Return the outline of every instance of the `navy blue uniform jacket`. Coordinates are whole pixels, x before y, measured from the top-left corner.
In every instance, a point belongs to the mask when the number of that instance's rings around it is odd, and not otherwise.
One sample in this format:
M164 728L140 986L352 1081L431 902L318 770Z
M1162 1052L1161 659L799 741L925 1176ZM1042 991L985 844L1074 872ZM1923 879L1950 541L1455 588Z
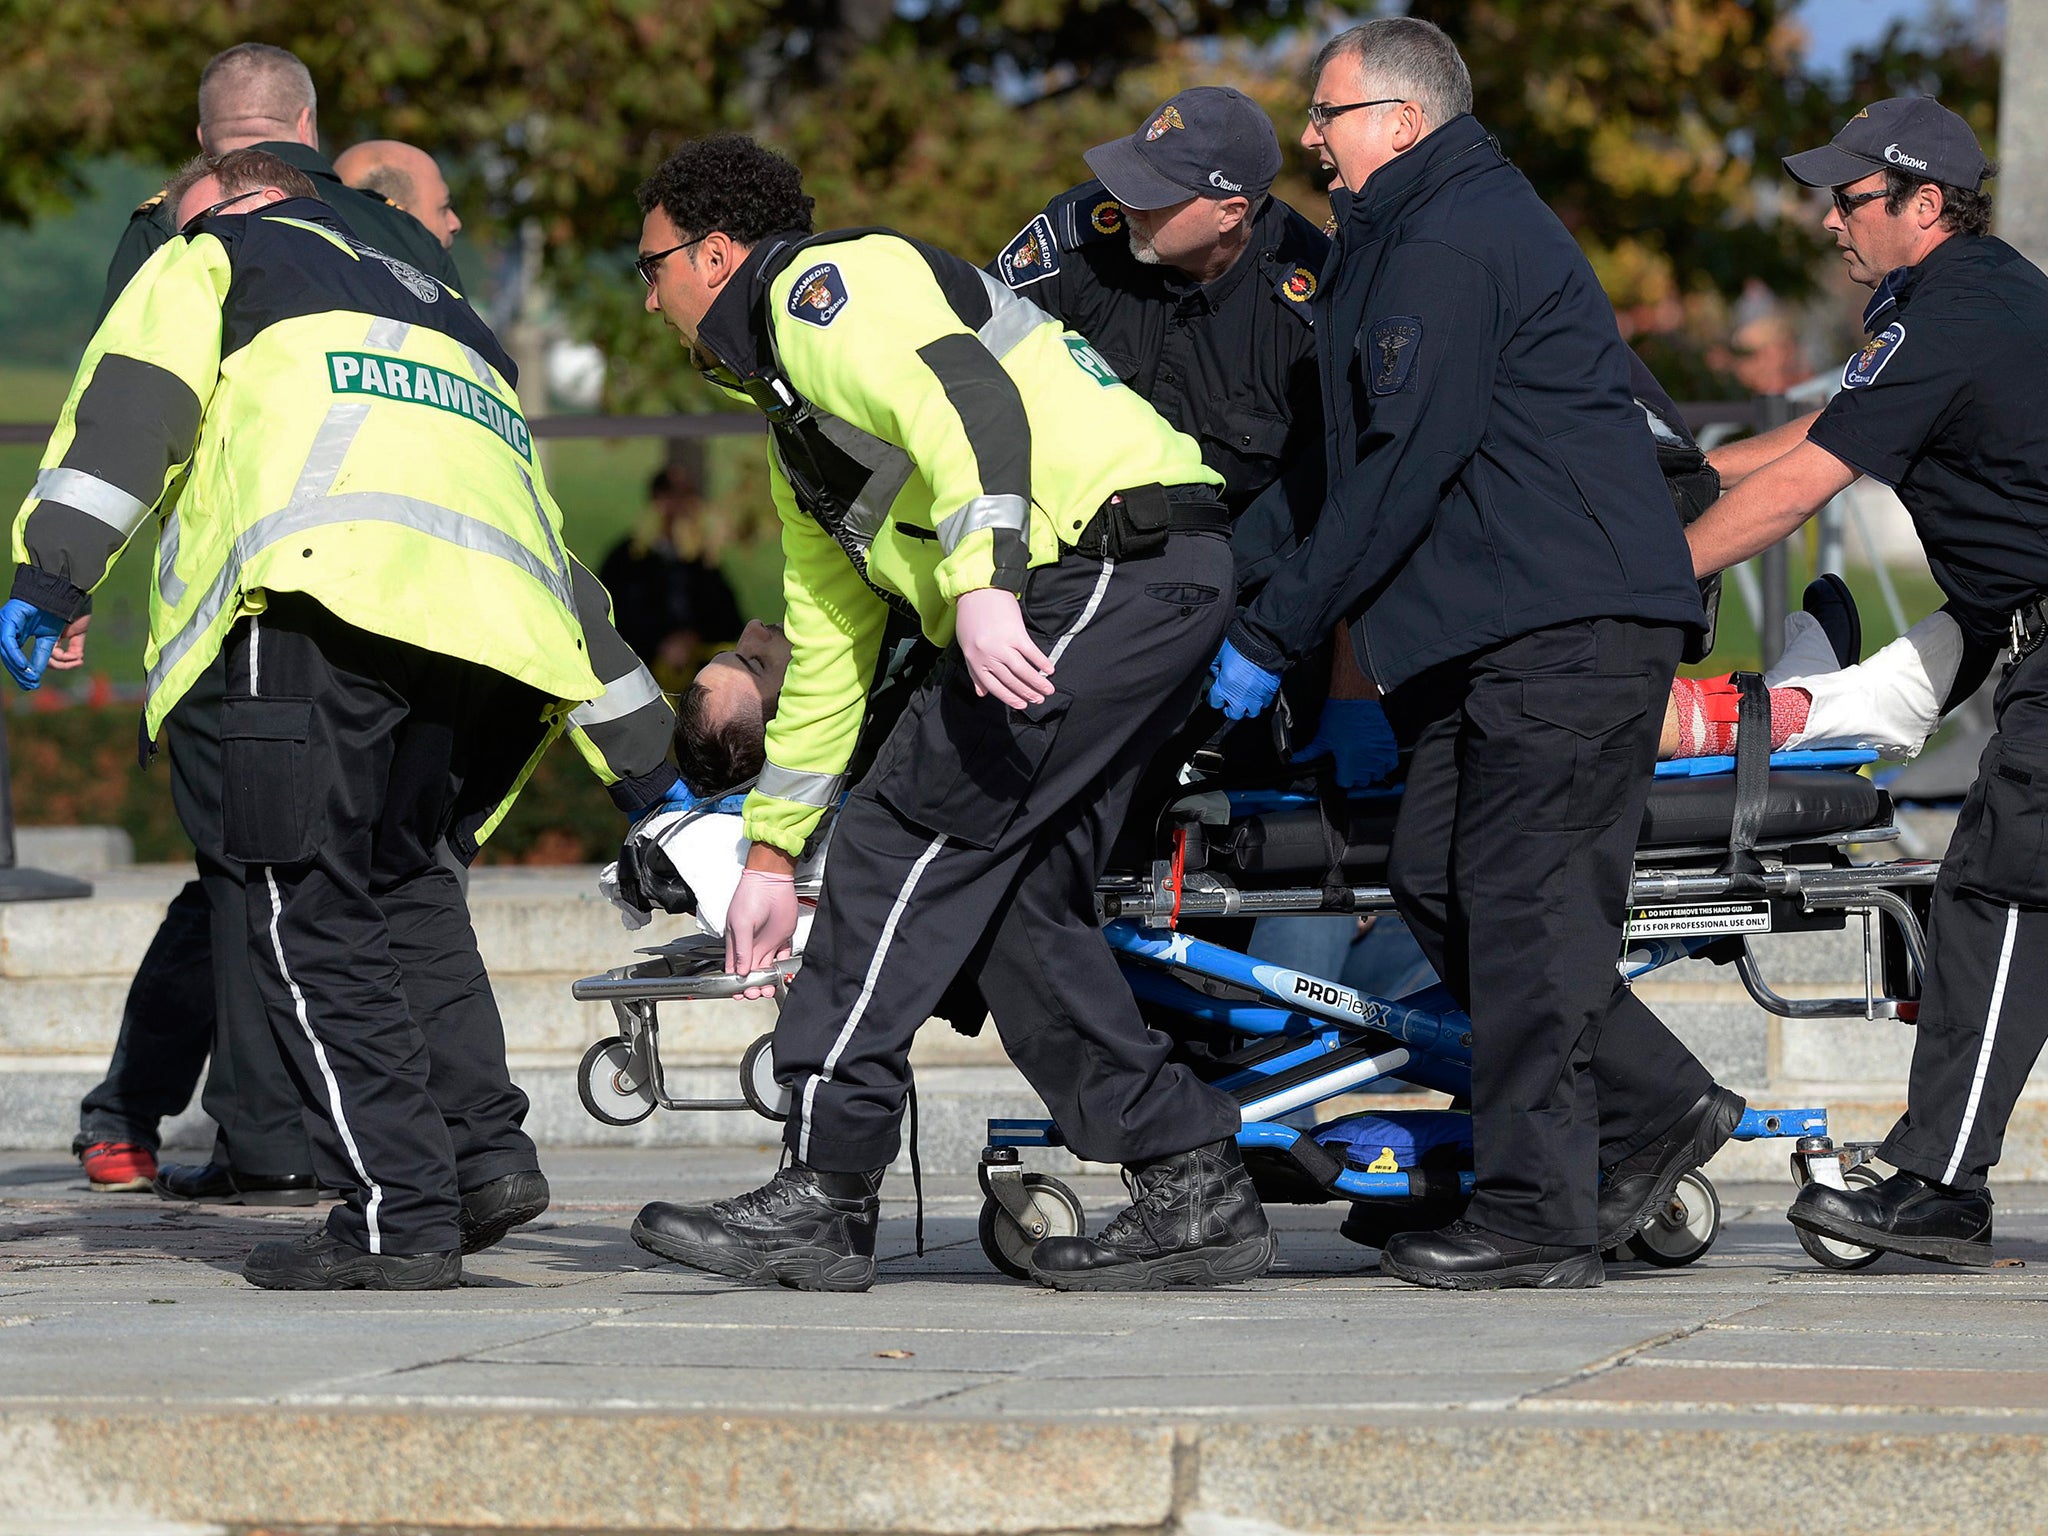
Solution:
M1631 385L1629 358L1609 303L1575 241L1475 119L1461 114L1372 176L1359 194L1332 192L1340 226L1315 303L1315 331L1325 407L1328 498L1314 526L1232 628L1230 639L1247 658L1276 672L1304 656L1341 620L1351 620L1359 664L1387 690L1427 667L1543 627L1602 615L1697 627L1705 623L1687 545Z

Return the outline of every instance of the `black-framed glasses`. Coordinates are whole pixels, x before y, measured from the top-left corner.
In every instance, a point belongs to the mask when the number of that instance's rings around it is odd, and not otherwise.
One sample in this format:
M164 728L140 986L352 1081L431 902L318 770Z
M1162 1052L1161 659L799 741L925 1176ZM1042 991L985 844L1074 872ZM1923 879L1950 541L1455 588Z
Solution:
M633 265L649 289L655 285L657 271L661 263L668 257L684 250L708 237L707 233L661 251L637 257Z
M247 191L225 198L208 207L192 217L181 226L181 230L189 228L204 220L217 214L236 203L255 195L265 189L253 188Z
M1330 122L1341 115L1367 107L1386 104L1401 104L1409 98L1384 98L1345 104L1312 103L1307 109L1307 120L1319 130L1327 127Z
M1853 195L1846 194L1840 187L1831 189L1830 194L1834 208L1841 217L1846 222L1858 207L1887 195L1889 187Z

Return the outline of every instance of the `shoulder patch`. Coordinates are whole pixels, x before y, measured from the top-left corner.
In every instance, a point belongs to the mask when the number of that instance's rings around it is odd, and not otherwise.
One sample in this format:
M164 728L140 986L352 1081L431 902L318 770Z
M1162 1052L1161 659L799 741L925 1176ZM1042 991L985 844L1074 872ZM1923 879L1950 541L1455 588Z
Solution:
M1867 340L1864 346L1845 363L1842 376L1842 388L1857 389L1874 383L1890 359L1902 346L1906 333L1903 321L1895 321Z
M787 310L792 317L821 328L829 325L851 300L846 284L835 263L825 262L810 267L798 277L788 293Z
M1095 235L1103 237L1112 236L1123 232L1125 225L1123 211L1119 203L1113 198L1106 195L1092 205L1089 216L1089 226Z
M1307 306L1318 290L1319 282L1317 275L1305 265L1296 264L1289 269L1275 287L1282 298L1297 306Z
M998 276L1011 289L1019 289L1052 275L1060 269L1060 253L1052 222L1047 214L1041 213L1030 221L997 257Z
M151 213L164 203L169 189L165 188L158 191L139 203L133 211L131 217L146 215Z
M1370 392L1374 395L1387 395L1401 391L1411 378L1415 358L1423 332L1422 319L1414 316L1392 316L1374 323L1369 331L1366 361Z

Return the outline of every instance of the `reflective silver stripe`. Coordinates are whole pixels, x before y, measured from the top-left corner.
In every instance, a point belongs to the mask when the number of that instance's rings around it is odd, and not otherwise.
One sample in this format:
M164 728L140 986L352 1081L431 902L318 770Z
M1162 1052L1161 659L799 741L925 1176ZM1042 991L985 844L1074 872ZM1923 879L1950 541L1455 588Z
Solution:
M40 471L31 492L34 499L58 503L87 514L125 536L134 529L148 509L147 503L106 480L77 469L55 468Z
M288 969L279 932L283 904L272 866L265 865L264 872L273 910L269 931L279 972L292 998L296 1020L309 1043L327 1093L331 1120L366 1195L365 1214L368 1249L372 1254L381 1253L381 1232L378 1219L382 1198L381 1186L369 1175L343 1108L339 1085L322 1042L311 1028L304 994Z
M844 528L862 549L869 545L887 517L888 512L916 469L912 458L901 447L859 430L841 419L821 412L814 421L827 440L869 471L869 476L847 512Z
M971 534L983 529L1006 529L1022 532L1028 527L1028 504L1023 497L1015 495L977 496L937 524L936 533L942 550L949 555Z
M829 809L836 801L846 781L845 775L791 770L767 761L759 776L755 788L761 794L811 807Z
M411 324L388 318L381 318L374 320L365 339L365 345L391 351L402 350L412 328Z
M1042 325L1057 323L1050 314L1029 300L1021 297L984 271L980 275L991 300L992 315L977 334L992 355L1000 360Z
M1099 610L1116 567L1111 559L1104 558L1096 584L1083 611L1074 624L1058 641L1048 656L1048 660L1056 666L1068 646L1091 621Z
M2000 1024L2020 912L2016 904L2008 905L2008 915L1985 1027L1964 1112L1950 1160L1939 1182L1952 1187L1960 1171L1965 1152L1977 1115Z
M271 545L317 528L355 521L389 522L478 553L502 558L539 582L573 614L576 607L567 575L553 569L510 535L485 522L439 505L384 492L344 493L284 508L259 520L238 536L223 565L183 628L164 645L147 681L152 693L201 638L239 589L243 566Z
M158 577L157 583L159 594L167 605L174 607L181 602L189 587L177 574L175 568L180 536L178 515L175 509L164 519L159 532Z
M372 406L368 399L337 400L331 406L317 431L289 500L293 504L324 498L331 488Z
M466 344L460 344L463 353L479 382L487 386L497 387L492 368L480 353Z
M661 690L647 668L643 665L608 684L600 698L582 704L570 712L568 719L572 726L585 730L621 718L649 705L662 702Z
M840 1032L823 1063L821 1072L807 1080L802 1100L798 1160L808 1162L810 1154L810 1136L817 1085L832 1078L837 1063L868 1008L901 919L926 868L946 843L945 835L936 836L910 868L886 919L859 993Z

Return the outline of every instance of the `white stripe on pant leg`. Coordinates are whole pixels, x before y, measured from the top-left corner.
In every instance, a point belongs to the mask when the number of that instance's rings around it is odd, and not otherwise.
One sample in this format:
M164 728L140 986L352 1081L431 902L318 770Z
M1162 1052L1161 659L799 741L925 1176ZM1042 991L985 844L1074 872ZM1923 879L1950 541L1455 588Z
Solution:
M250 617L250 691L252 697L258 695L260 630L260 619L253 613Z
M2017 903L2008 906L2008 918L1989 1007L1989 1012L1967 1101L1951 1159L1940 1183L1952 1186L1959 1172L1968 1139L1974 1126L2002 1012L2002 1007L2015 940L2019 910Z
M311 1028L303 994L288 970L279 933L282 905L272 865L264 865L264 872L273 907L270 934L279 970L293 1000L297 1021L309 1042L327 1090L333 1122L357 1176L369 1193L365 1211L369 1250L373 1254L381 1254L381 1235L378 1223L382 1194L381 1188L368 1174L344 1114L338 1084L323 1046Z
M1069 644L1092 619L1099 609L1115 569L1115 561L1104 557L1096 585L1083 611L1073 626L1060 638L1047 658L1055 667Z
M820 1073L812 1076L805 1085L799 1121L798 1161L808 1162L813 1106L819 1081L830 1080L837 1063L869 1005L900 920L924 871L946 842L944 834L933 839L908 872L886 919L859 993L838 1036L826 1057Z

